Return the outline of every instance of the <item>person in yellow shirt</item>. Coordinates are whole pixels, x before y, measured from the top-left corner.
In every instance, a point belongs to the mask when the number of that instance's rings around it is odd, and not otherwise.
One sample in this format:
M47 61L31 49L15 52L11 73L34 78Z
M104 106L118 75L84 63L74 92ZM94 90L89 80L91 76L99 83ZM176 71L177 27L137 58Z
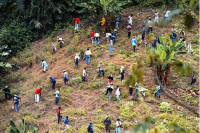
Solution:
M90 64L90 57L92 53L91 52L88 47L86 53L85 51L86 59L86 64Z

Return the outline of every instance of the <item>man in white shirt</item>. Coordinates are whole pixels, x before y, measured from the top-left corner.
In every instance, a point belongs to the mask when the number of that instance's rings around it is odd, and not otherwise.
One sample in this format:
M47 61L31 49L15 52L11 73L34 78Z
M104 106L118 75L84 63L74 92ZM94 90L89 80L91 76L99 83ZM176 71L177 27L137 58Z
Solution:
M82 81L85 82L87 80L85 79L87 74L86 73L86 67L84 67L83 72L83 76Z
M57 37L58 41L60 44L60 48L64 47L63 46L64 41L63 40L61 37Z
M67 82L68 85L69 76L68 78L68 71L67 73L64 69L63 71L64 75L64 82L65 86Z
M116 126L116 133L121 133L122 121L121 123L120 119L117 119Z
M78 67L78 65L80 58L79 54L77 53L75 57L75 66Z
M120 101L119 97L121 92L121 88L120 90L119 86L117 86L117 89L115 94L117 99L117 103L118 102Z
M148 33L151 32L152 32L153 28L152 27L152 23L151 18L149 18L148 23Z
M156 10L154 17L155 15L155 20L154 20L157 25L159 20L158 12Z
M95 39L95 46L100 43L100 39L99 38L100 36L98 32L97 31L94 35Z
M57 105L59 101L59 97L60 89L58 89L55 93L55 104Z
M164 20L167 20L168 19L171 12L172 11L166 10L165 13Z
M106 33L107 42L109 45L110 42L110 38L111 40L112 34L110 33Z

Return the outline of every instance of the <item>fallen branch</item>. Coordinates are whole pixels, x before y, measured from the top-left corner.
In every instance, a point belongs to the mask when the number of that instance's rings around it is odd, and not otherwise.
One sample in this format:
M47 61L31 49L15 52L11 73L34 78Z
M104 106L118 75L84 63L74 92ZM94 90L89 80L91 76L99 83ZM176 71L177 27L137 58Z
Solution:
M182 101L179 100L175 97L170 94L165 90L166 86L163 86L163 85L158 78L157 74L155 73L154 75L157 82L160 86L163 93L168 97L176 102L180 105L186 108L190 111L197 115L199 118L199 111L192 107L186 103Z

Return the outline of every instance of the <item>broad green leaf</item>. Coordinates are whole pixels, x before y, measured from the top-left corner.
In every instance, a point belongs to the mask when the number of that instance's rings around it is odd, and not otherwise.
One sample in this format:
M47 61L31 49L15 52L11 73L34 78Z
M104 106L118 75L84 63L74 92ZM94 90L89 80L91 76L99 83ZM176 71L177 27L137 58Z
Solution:
M11 68L13 67L9 64L11 63L6 63L5 67L7 68Z

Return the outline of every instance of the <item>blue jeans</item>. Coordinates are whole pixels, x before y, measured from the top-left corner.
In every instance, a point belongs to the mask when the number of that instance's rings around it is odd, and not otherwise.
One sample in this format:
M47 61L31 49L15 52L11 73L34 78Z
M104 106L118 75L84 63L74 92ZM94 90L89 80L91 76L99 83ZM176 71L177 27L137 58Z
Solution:
M57 105L59 101L59 97L56 97L55 102L56 106Z
M91 37L92 44L93 46L94 41L94 37Z
M118 103L120 101L119 96L119 95L116 96Z
M112 93L110 93L109 98L110 101L112 97Z
M16 112L18 112L18 103L15 103L14 106Z
M192 20L192 25L195 25L195 21L193 17Z
M95 38L95 46L99 44L100 42L99 38Z
M148 28L148 34L151 30L152 33L153 29L152 27L151 27Z
M113 41L113 45L115 43L116 37L112 37Z
M55 86L56 82L53 82L52 85L52 89L55 89Z
M135 50L136 46L133 46L133 52L135 52Z
M99 70L98 72L98 76L99 78L102 72L103 77L104 75L104 70Z
M116 29L119 30L119 24L120 23L116 22Z
M90 55L86 55L86 64L90 64Z
M116 133L121 133L121 128L119 127L116 128Z
M60 121L61 121L62 117L60 114L57 114L58 118L58 125Z
M80 24L75 24L75 30L78 31L79 25Z

